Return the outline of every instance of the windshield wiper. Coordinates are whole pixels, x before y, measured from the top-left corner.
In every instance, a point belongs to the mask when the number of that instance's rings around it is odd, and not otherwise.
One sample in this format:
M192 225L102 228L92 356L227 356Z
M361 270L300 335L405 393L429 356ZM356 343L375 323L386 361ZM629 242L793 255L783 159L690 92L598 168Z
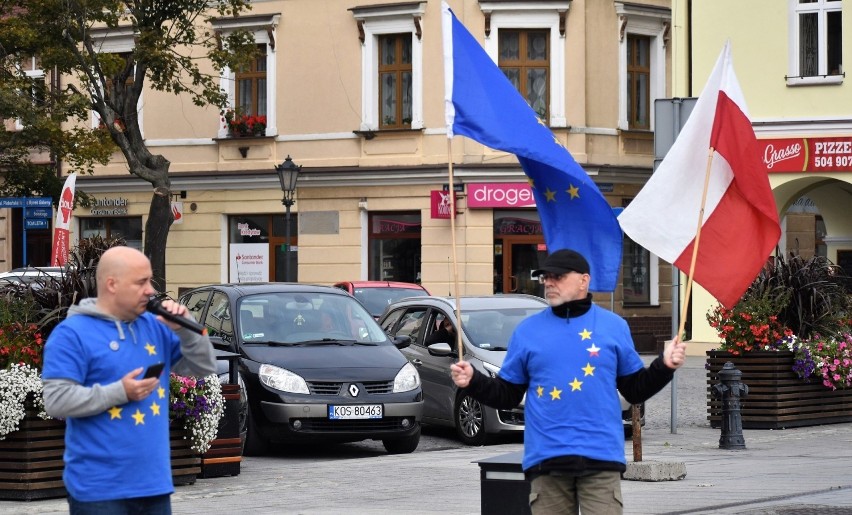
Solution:
M320 339L310 340L298 342L298 344L305 345L337 345L342 346L351 345L357 343L355 339L345 339L325 338Z
M302 344L302 342L288 342L269 340L261 340L257 341L247 341L243 343L248 344L255 344L273 346L286 346L284 347L293 346L298 346Z

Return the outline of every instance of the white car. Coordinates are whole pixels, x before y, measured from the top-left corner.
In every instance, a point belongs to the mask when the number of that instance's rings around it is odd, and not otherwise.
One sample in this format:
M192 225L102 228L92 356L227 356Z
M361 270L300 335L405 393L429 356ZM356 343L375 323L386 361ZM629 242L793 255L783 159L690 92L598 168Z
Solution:
M66 271L66 267L26 267L13 269L12 271L0 273L0 286L11 283L21 283L44 282L56 278L61 278Z

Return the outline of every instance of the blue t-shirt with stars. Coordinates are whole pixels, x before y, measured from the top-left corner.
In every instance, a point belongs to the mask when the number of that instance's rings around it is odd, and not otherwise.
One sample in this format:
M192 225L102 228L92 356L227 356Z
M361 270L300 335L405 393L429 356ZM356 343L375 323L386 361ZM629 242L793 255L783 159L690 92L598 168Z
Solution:
M68 379L88 387L113 383L134 369L164 362L165 367L160 377L160 385L147 398L112 407L97 415L66 419L66 439L64 482L69 494L79 501L88 502L169 494L174 491L171 473L169 438L169 375L171 365L181 357L179 337L151 313L145 313L129 324L121 322L121 335L115 321L83 315L70 316L53 330L46 344L43 377L47 379Z
M524 320L515 330L499 375L505 380L517 384L526 384L524 452L523 465L525 470L551 458L573 455L604 461L625 463L623 430L620 403L616 386L616 377L633 374L643 368L644 364L634 347L628 326L622 318L593 304L591 309L581 316L567 319L556 316L549 308Z

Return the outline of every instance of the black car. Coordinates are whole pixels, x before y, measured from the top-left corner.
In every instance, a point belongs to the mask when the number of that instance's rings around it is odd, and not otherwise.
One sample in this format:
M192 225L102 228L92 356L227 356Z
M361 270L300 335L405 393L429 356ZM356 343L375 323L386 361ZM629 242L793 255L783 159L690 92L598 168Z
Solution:
M423 419L424 423L454 427L460 440L469 445L481 445L489 442L496 435L522 432L524 428L524 403L512 410L499 410L485 406L459 391L450 378L448 367L458 359L458 351L455 341L450 343L436 342L432 335L438 332L444 320L448 319L455 328L459 327L455 311L456 302L454 298L430 296L405 299L391 304L379 320L380 325L390 336L409 336L413 343L401 351L418 368L423 382L424 404ZM466 360L481 372L493 378L500 370L513 332L518 323L525 318L547 308L547 302L543 298L527 295L499 294L482 296L466 296L461 298L462 338ZM632 434L632 420L631 405L620 395L623 423L626 438ZM641 421L644 425L644 403L640 407Z
M206 329L217 348L238 354L238 373L247 397L247 410L242 420L246 455L264 453L269 443L322 442L348 442L369 439L381 440L389 453L410 453L418 447L423 403L419 374L398 350L411 342L408 338L390 340L360 303L341 289L323 286L277 283L207 285L184 293L180 300Z

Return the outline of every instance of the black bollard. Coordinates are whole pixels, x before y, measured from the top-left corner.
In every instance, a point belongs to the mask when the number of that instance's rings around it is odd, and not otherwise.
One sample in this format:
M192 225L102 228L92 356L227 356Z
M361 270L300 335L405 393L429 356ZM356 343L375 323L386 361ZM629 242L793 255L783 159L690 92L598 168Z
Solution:
M742 429L742 423L740 397L748 395L748 386L740 381L742 374L731 362L726 362L719 374L719 384L714 385L711 390L713 397L722 400L721 434L719 443L719 447L723 449L746 449Z

